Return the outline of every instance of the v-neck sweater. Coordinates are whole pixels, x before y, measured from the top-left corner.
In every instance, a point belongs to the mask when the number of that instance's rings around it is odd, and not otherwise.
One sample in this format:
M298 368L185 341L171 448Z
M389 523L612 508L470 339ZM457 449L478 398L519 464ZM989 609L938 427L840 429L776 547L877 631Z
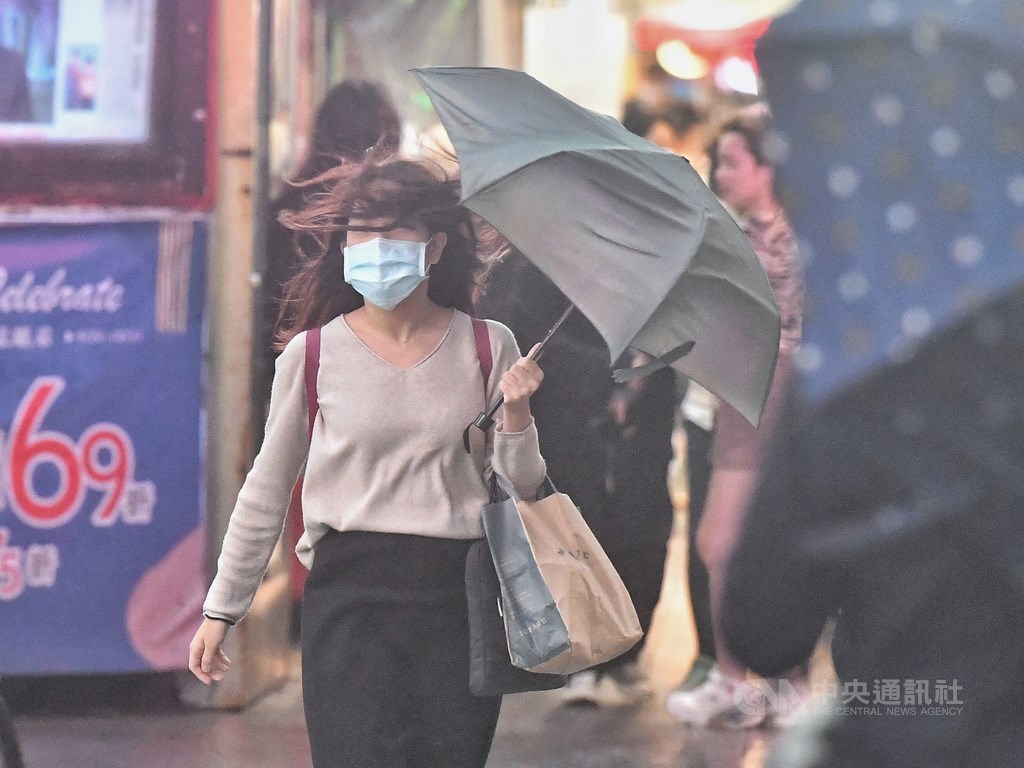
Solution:
M479 512L488 499L487 481L492 469L508 479L524 498L535 494L546 473L535 424L518 433L494 431L486 439L478 429L471 430L471 454L464 452L462 432L499 393L499 380L522 355L509 328L487 320L493 364L485 392L470 316L456 311L446 335L432 353L411 368L398 368L371 351L340 316L323 327L317 389L319 408L310 438L304 376L305 332L293 337L277 360L264 442L241 489L227 529L214 580L204 605L206 614L238 622L248 610L282 530L293 485L305 461L302 502L305 531L296 548L299 559L311 568L317 543L328 530L358 530L468 540L484 536Z

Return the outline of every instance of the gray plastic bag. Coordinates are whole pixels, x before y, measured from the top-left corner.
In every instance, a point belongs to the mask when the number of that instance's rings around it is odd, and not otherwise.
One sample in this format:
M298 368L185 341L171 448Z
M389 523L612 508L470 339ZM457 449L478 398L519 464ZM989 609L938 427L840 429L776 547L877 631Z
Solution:
M483 508L483 524L501 587L506 634L512 664L525 670L555 674L570 674L614 658L635 645L642 635L637 616L624 584L572 501L546 481L538 501L522 501L508 482L498 477L499 485L510 498Z

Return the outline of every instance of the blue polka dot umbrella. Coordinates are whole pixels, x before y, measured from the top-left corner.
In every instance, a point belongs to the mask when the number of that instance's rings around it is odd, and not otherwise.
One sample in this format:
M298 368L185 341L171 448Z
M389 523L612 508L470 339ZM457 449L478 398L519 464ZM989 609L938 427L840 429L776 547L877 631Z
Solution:
M779 160L783 202L790 213L807 266L808 314L799 362L806 397L819 402L882 369L910 361L924 340L977 316L979 309L1024 279L1024 4L1013 0L805 0L793 12L777 20L758 46L757 57L778 128L770 147Z

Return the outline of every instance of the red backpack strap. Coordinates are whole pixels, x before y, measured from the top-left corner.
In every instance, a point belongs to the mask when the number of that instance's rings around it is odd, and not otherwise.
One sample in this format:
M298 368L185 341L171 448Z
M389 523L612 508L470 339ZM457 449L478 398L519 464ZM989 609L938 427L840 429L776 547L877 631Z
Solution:
M475 318L471 318L474 334L475 343L484 389L484 407L487 408L487 389L493 365L493 360L490 343L489 330L485 321ZM464 448L467 454L471 453L470 432L474 425L470 425L464 430L463 437Z
M317 327L308 330L306 334L305 353L305 384L308 415L308 433L311 440L315 419L319 408L318 399L317 382L320 359L321 333L321 328Z
M485 321L477 318L471 318L474 332L477 353L480 369L484 384L485 396L493 365L493 361L489 334L489 330Z

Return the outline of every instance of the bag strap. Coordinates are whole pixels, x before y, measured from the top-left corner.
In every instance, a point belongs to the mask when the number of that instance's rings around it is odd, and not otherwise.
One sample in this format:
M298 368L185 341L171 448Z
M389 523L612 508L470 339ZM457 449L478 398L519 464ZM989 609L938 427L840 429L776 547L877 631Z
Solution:
M477 354L481 373L483 379L486 401L486 392L493 366L493 361L488 327L485 321L477 318L471 318L473 328Z
M489 490L492 503L503 500L502 494L516 503L522 500L510 482L502 476L493 472ZM533 500L539 501L549 496L560 493L549 476L546 475Z
M320 360L321 328L317 327L308 330L306 334L305 353L305 385L308 414L308 434L311 441L315 419L319 409L317 383Z
M477 355L484 387L484 405L485 411L487 406L487 390L493 366L493 360L490 343L489 330L485 321L480 319L471 317ZM463 432L464 449L467 454L471 454L470 434L471 424Z

